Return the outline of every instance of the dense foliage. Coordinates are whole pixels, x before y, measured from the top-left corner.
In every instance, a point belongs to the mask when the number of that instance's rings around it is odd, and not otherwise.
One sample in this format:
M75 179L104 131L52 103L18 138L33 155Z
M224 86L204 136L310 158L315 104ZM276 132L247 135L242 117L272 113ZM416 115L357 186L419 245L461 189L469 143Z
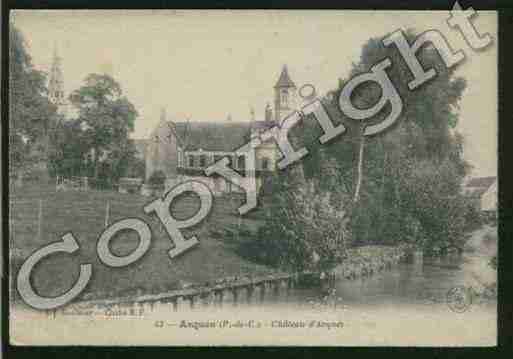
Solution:
M161 170L155 170L149 177L147 182L151 185L157 187L163 187L165 183L166 177L165 173Z
M340 80L339 87L321 100L334 122L344 124L347 129L346 133L327 144L320 145L317 139L323 133L317 123L309 117L293 130L292 136L298 146L306 146L310 153L297 165L303 167L305 180L288 186L276 184L269 186L274 203L268 208L269 216L261 237L265 244L265 251L271 253L275 251L286 257L274 262L279 266L288 261L298 264L297 258L311 257L314 248L321 257L320 262L330 263L341 249L316 250L334 236L323 231L349 220L344 240L336 245L405 244L438 252L452 246L461 248L465 239L464 232L474 216L471 205L461 192L462 180L469 168L462 156L463 138L455 131L458 103L465 88L465 80L453 76L455 70L446 68L436 51L428 46L418 53L424 68L436 67L437 76L413 91L406 87L412 76L397 50L384 47L379 39L370 39L363 47L360 59L350 72L350 77L369 71L370 67L387 57L391 58L393 66L386 70L403 100L403 111L396 125L377 136L362 138L364 124L381 122L389 112L386 108L369 121L358 122L346 117L338 108L338 96L346 81ZM380 88L373 84L358 86L351 100L357 107L366 108L376 103L380 95ZM331 205L344 211L343 219L334 216L330 217L320 211L330 207L320 203L326 193L330 193ZM304 212L295 215L305 219L302 223L279 213L288 211L282 207ZM294 191L309 194L299 198L289 195ZM358 181L361 185L358 196L354 196ZM321 219L326 222L319 227L313 225ZM358 174L357 167L362 159L362 171ZM309 267L304 259L299 266ZM407 36L413 41L414 36L410 31ZM314 206L313 214L308 211ZM309 203L305 206L305 197Z
M37 162L45 160L48 145L47 136L48 130L55 122L55 107L48 101L45 74L35 69L32 64L23 35L17 28L11 25L9 31L9 165L9 169L11 176L15 177L28 171Z
M133 131L137 112L134 107L123 94L120 86L110 75L100 74L91 74L86 77L84 85L70 95L71 102L79 110L78 118L62 122L55 134L54 142L56 146L51 158L53 171L57 174L65 176L90 176L98 186L107 187L117 182L120 177L124 176L135 159L136 149L128 134Z

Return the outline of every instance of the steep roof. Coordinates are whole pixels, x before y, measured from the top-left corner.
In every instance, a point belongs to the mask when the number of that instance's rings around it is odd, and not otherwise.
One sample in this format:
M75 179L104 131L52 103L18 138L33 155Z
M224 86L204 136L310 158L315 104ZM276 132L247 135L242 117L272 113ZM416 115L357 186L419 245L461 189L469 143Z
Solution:
M284 66L281 73L279 78L275 86L274 85L275 88L288 87L296 87L294 83L290 78L289 73L288 75L288 70L286 65L284 65Z
M264 121L246 122L203 122L193 121L189 122L170 122L170 126L175 125L177 135L179 142L185 142L187 151L195 151L201 149L207 151L216 151L231 152L248 142L252 128L266 128L270 126L270 122L264 124Z
M491 176L489 177L483 177L473 178L468 181L466 185L466 187L483 187L487 189L496 181L496 177L495 176Z

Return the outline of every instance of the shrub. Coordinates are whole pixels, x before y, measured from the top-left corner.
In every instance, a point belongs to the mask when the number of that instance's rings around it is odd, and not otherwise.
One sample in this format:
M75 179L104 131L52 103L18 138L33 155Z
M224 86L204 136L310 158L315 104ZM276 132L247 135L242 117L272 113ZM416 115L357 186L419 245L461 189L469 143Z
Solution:
M346 202L332 199L339 194L326 190L321 190L316 182L305 180L301 166L281 174L277 174L273 182L271 192L272 200L263 201L267 204L265 225L261 226L256 235L244 235L238 246L239 255L258 262L286 270L300 271L309 270L327 270L334 266L342 259L349 236L347 228L348 218L346 211L340 204Z
M165 173L161 170L157 170L152 173L148 180L148 184L149 184L156 187L163 187L166 179L166 177Z

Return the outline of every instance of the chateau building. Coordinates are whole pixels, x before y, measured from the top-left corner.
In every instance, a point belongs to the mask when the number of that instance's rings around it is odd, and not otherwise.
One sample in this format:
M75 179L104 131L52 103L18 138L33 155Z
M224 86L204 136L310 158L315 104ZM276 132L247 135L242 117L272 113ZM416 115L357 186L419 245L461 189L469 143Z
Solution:
M166 189L191 178L204 183L217 195L229 192L243 192L242 188L231 183L221 176L205 176L204 169L224 157L228 158L230 167L244 175L247 168L247 154L236 151L253 137L279 123L296 108L297 100L297 89L290 77L285 65L274 88L274 111L268 103L264 110L265 116L263 120L257 120L253 110L250 111L250 120L243 122L233 122L229 116L227 121L221 122L210 121L206 122L189 121L177 122L168 121L165 110L162 110L159 124L151 133L145 153L146 171L146 180L156 171L161 169L166 175ZM275 170L281 154L273 139L259 145L255 150L255 174L258 191L262 183L262 175Z

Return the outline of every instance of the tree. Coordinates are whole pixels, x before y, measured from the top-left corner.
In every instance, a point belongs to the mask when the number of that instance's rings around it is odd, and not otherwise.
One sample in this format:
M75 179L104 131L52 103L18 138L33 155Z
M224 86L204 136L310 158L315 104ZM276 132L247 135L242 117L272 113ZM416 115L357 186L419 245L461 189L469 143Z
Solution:
M380 38L370 39L363 47L360 61L353 65L350 77L369 71L371 67L385 58L390 58L393 65L386 71L403 101L403 111L396 125L384 133L363 139L362 132L362 123L347 118L338 108L337 100L345 81L340 81L340 85L331 96L323 100L331 117L348 127L348 132L325 147L325 154L336 159L341 169L351 181L355 203L351 216L351 227L356 243L393 243L406 242L428 248L440 241L453 243L462 239L465 225L466 204L460 190L463 177L469 168L462 155L463 144L462 137L453 129L458 120L457 107L465 87L465 80L454 77L454 69L447 69L435 49L427 47L417 53L424 68L434 67L438 73L436 77L413 91L406 86L411 79L410 72L396 48L383 46ZM356 87L352 100L357 108L368 108L379 100L380 90L377 85ZM314 157L305 159L305 167L310 175L318 174L322 164L313 162ZM372 118L372 122L380 122L389 114L386 110ZM411 30L406 33L410 43L416 38ZM314 152L319 150L314 146L309 151Z
M320 190L318 181L304 179L302 165L296 164L268 179L267 187L270 192L262 198L268 207L265 216L265 225L259 228L257 235L251 240L244 240L239 246L239 253L263 263L287 270L298 271L312 270L317 271L329 270L339 262L345 254L345 245L350 235L347 226L348 219L346 209L341 203L347 203L339 191ZM266 200L265 196L273 197Z
M113 182L122 175L135 154L135 149L128 137L129 133L133 131L137 113L135 108L122 93L120 85L111 77L105 74L91 74L86 77L84 85L70 95L70 100L79 110L79 121L81 129L80 136L86 144L87 151L91 154L91 158L94 178L108 178Z
M387 131L372 137L363 137L363 126L371 121L375 123L382 121L389 112L385 109L368 121L354 121L341 112L338 106L338 97L347 80L340 80L338 88L320 100L335 124L343 123L347 132L328 143L320 145L318 139L323 132L315 120L308 118L291 131L294 148L306 147L310 153L298 165L304 169L304 182L272 187L272 203L278 207L274 213L271 205L271 216L262 231L263 238L282 256L281 261L306 264L315 242L321 244L331 235L323 229L331 227L325 223L315 231L316 215L309 210L319 204L325 193L330 193L330 208L344 213L341 218L348 221L346 228L339 228L346 245L381 244L407 244L429 250L437 246L455 245L460 247L464 239L468 206L460 190L463 177L469 168L462 155L463 145L462 137L453 129L458 120L457 107L465 87L465 80L454 77L454 69L447 69L435 50L428 47L420 50L420 60L424 68L435 67L438 76L412 91L407 85L412 75L396 48L383 46L381 39L375 38L364 44L360 60L351 68L350 77L369 71L372 66L386 58L390 58L393 64L387 72L403 100L403 111L397 123ZM351 100L357 108L369 108L379 100L382 90L373 84L356 87ZM328 252L319 250L325 257L320 260L328 263L334 258ZM410 30L406 36L411 42L416 37ZM281 207L296 211L295 217L286 215L288 210ZM273 228L279 228L273 236ZM305 186L313 190L300 189ZM297 192L302 195L290 195Z
M68 120L58 124L51 135L51 140L53 144L49 159L49 165L52 176L58 175L67 177L84 176L91 176L92 170L88 156L89 147L89 143L82 130L82 126L80 120Z
M45 73L34 69L22 34L12 23L9 30L9 135L9 170L11 175L17 176L28 170L35 162L45 160L47 145L46 137L48 128L52 125L55 120L56 108L48 101Z
M165 183L166 177L165 173L161 170L155 170L151 175L148 180L148 183L153 186L158 187L163 187Z

